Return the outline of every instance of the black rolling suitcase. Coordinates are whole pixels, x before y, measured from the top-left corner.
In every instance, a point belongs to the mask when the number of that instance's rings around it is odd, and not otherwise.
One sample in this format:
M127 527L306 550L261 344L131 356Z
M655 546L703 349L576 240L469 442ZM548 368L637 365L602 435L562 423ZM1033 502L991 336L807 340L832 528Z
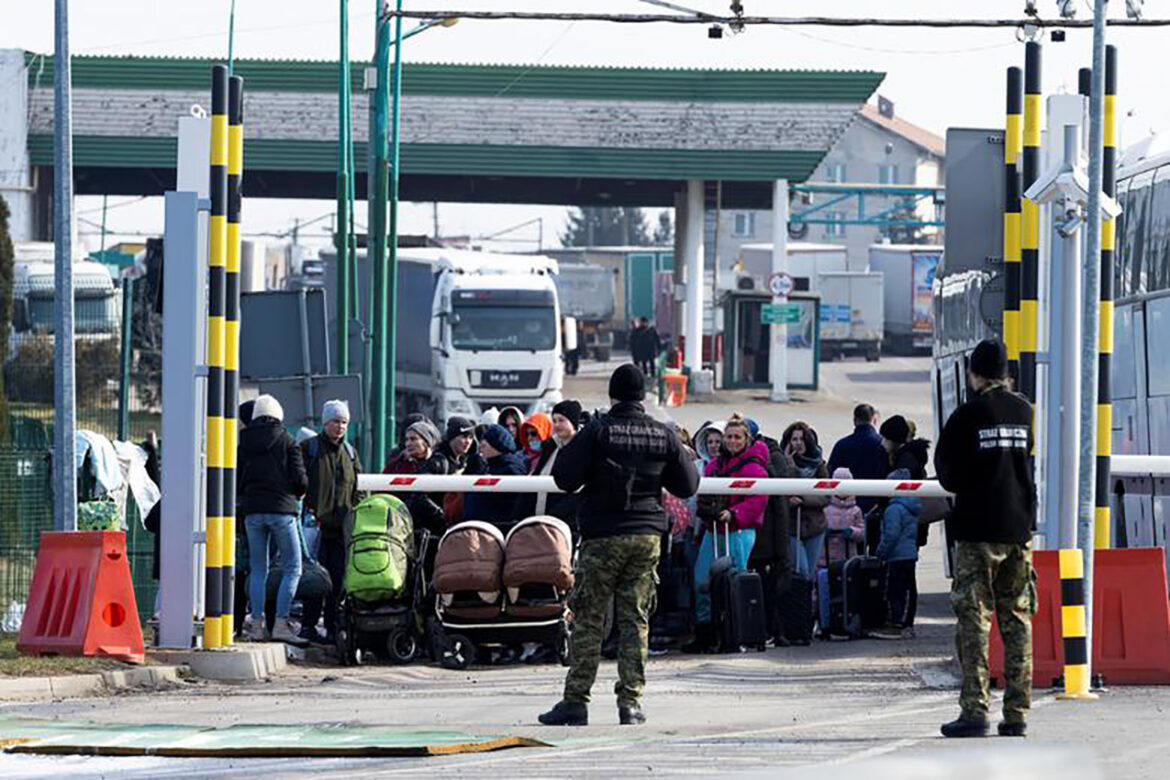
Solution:
M886 566L882 560L872 556L858 555L842 561L831 563L827 569L818 572L819 610L820 635L824 638L838 637L859 638L885 625L888 612L886 600Z
M730 561L719 558L718 531L713 529L716 558L712 565L713 573L711 579L712 613L721 652L737 652L741 648L754 648L760 651L766 650L767 630L763 586L762 579L758 573L734 569L730 565ZM730 559L729 527L725 524L723 536L728 554L725 558Z
M685 541L667 536L663 546L664 552L660 559L659 570L659 584L657 590L657 606L650 622L651 641L660 645L670 640L691 635L694 630L694 616L695 612L693 570L687 561Z
M813 639L815 620L812 603L813 595L813 581L798 571L795 557L792 562L792 573L790 585L779 597L779 619L784 636L791 644L806 645ZM795 515L795 538L800 539L801 508L797 507Z

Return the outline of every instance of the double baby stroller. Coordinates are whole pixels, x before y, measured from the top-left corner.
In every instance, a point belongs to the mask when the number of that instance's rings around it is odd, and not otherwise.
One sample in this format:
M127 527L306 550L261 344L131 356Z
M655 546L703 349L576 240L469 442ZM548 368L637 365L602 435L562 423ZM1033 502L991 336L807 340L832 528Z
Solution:
M423 567L417 557L412 518L402 501L391 495L375 494L365 499L355 508L353 523L347 542L346 568L343 588L339 596L336 635L338 653L344 665L357 665L371 652L389 659L392 663L405 664L415 659L419 649L421 600L425 591Z
M562 520L548 516L536 516L518 523L505 535L492 524L472 520L455 525L446 532L439 543L434 563L435 615L429 622L429 639L433 656L445 668L464 669L476 660L479 648L536 643L554 652L563 665L569 662L569 627L567 617L567 595L573 583L573 550L571 530Z

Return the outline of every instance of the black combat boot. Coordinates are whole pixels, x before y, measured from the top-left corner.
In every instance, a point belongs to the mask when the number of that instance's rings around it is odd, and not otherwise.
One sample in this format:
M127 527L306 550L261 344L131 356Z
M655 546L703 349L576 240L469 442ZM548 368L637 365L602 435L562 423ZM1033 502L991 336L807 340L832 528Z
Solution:
M621 725L642 725L647 721L644 713L639 705L619 704L618 710L619 714L619 720Z
M1003 721L998 724L998 735L1005 737L1026 737L1027 727L1026 722L1020 721Z
M961 716L959 718L941 726L941 732L944 737L951 738L963 738L986 737L989 731L989 724L987 720L968 719Z
M540 715L538 719L541 724L553 726L584 726L588 724L588 713L586 704L561 700L549 711Z

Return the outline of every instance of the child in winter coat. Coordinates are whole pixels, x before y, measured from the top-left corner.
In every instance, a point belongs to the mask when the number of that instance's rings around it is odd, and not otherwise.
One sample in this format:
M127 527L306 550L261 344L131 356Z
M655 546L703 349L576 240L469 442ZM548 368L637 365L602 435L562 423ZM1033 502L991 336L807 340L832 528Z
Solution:
M916 575L918 523L921 506L920 500L910 497L899 496L890 500L883 516L881 538L875 554L887 563L887 595L889 606L889 625L880 633L896 636L911 636L917 603ZM887 479L903 481L910 479L909 470L899 468L891 473Z
M826 556L826 564L844 560L849 557L850 546L856 547L858 543L864 541L864 516L854 496L833 496L824 511L828 528L832 531L844 532L840 534L829 533ZM853 479L852 473L848 468L840 467L835 469L832 476L833 480L846 480Z

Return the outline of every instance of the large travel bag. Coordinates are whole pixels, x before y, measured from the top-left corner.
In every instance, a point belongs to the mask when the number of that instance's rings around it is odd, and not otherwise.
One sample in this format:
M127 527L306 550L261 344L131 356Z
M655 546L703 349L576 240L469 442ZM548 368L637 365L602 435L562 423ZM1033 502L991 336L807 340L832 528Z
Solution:
M366 603L400 598L405 591L410 561L414 556L413 543L413 523L409 512L398 498L385 494L374 494L363 500L354 510L353 525L348 538L344 590L351 597Z
M767 630L762 579L758 573L725 567L713 573L710 582L712 601L712 615L720 647L723 652L736 652L741 648L755 648L761 651L766 650ZM724 524L724 540L730 556L729 526ZM718 563L718 529L713 529L716 558Z
M859 555L843 561L833 563L818 573L818 588L820 612L820 633L823 638L836 637L859 638L867 635L869 631L880 628L885 624L888 611L885 595L886 587L886 567L884 562L876 557Z
M686 554L685 536L677 538L666 534L658 569L657 607L650 620L650 634L652 639L671 639L691 635L694 629L694 615L695 611L693 567L689 564Z

